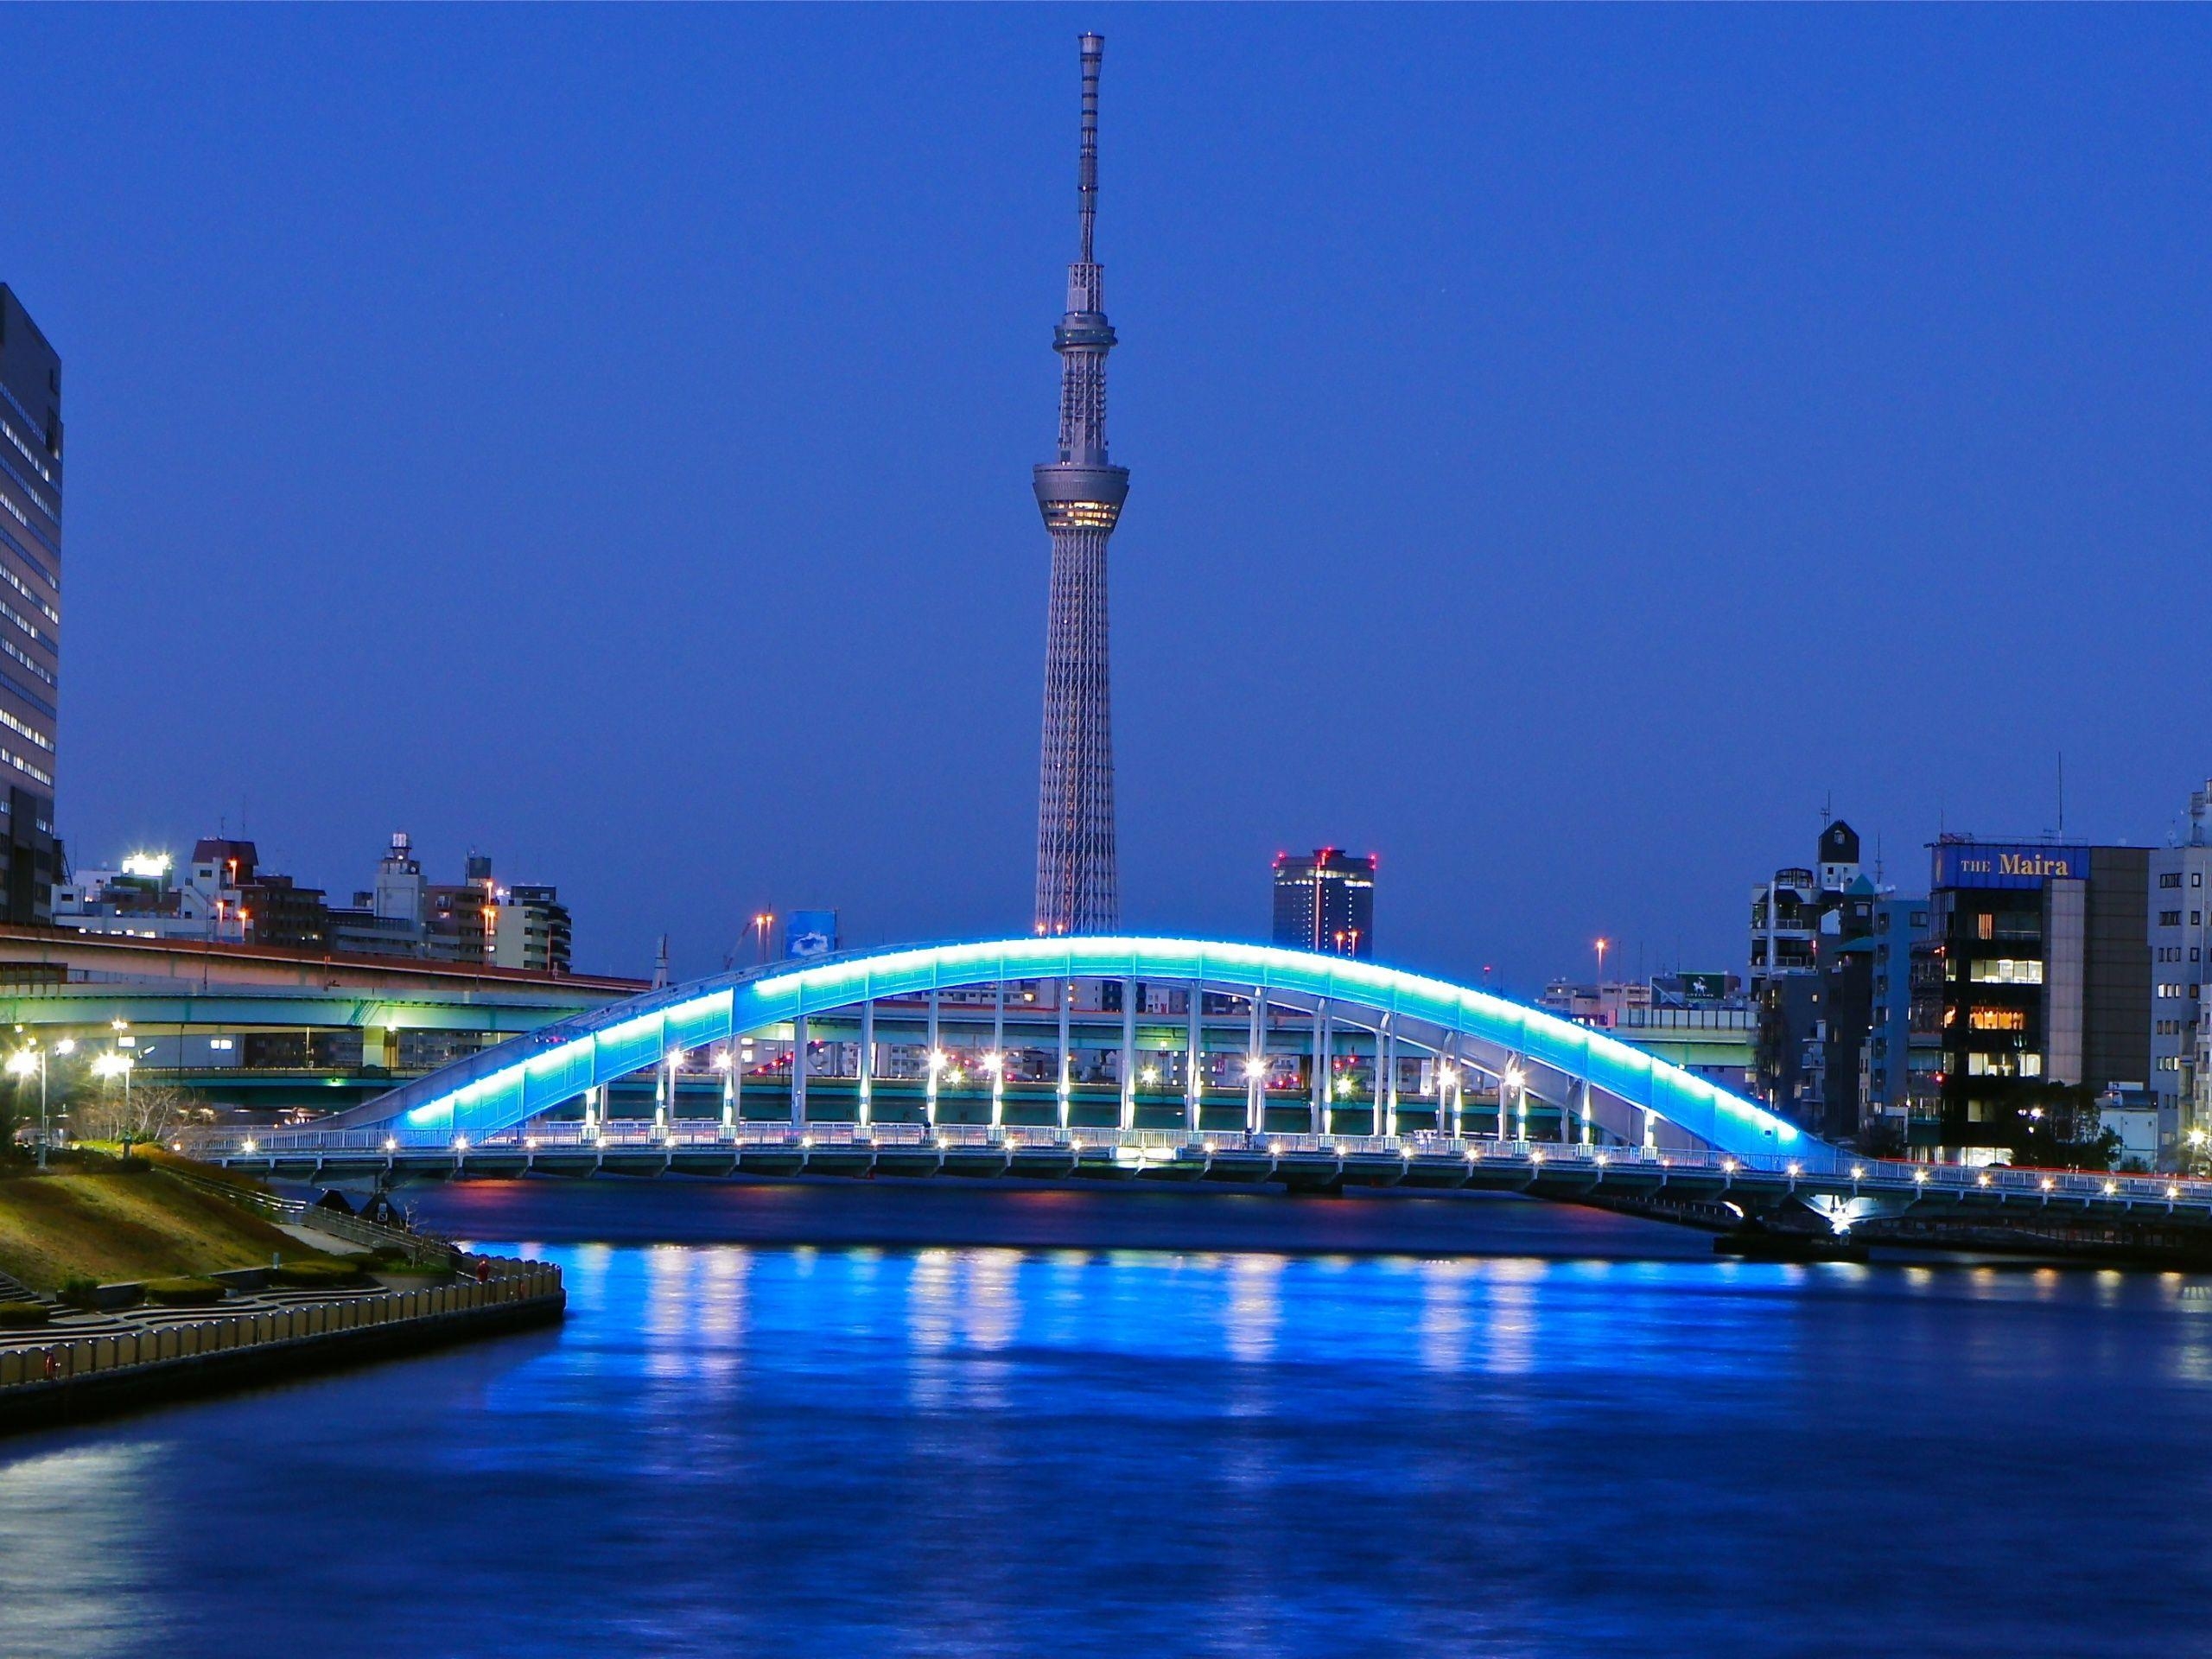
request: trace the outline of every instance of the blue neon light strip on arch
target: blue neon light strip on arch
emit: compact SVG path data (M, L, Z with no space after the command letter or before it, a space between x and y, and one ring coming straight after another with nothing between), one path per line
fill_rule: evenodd
M567 1020L461 1060L326 1122L328 1129L379 1128L418 1141L490 1135L657 1063L672 1050L690 1051L762 1028L881 998L1010 980L1132 978L1316 996L1414 1019L1503 1048L1649 1111L1727 1154L1785 1154L1827 1163L1835 1150L1751 1102L1607 1034L1478 989L1376 964L1271 946L1156 938L1085 937L1016 939L894 949L746 972L668 988Z

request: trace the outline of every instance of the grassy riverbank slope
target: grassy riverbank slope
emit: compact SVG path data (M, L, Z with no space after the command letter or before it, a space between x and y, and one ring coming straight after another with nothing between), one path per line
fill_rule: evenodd
M57 1169L42 1174L18 1166L0 1173L0 1269L37 1291L54 1293L73 1277L104 1283L155 1279L268 1264L274 1255L290 1262L315 1256L315 1252L258 1217L215 1195L196 1189L164 1171L140 1164Z

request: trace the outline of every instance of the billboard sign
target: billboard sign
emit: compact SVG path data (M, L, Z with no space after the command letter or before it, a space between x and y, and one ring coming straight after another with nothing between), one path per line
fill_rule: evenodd
M830 955L838 948L837 912L834 910L798 910L789 912L785 927L785 948L786 959L804 959Z
M1932 886L1938 888L1986 888L2039 889L2053 879L2088 879L2090 861L2088 848L1963 842L1940 842L1935 845Z

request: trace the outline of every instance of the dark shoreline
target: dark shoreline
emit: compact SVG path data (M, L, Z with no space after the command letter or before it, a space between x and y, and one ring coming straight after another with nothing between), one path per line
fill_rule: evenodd
M565 1312L565 1293L423 1318L267 1343L0 1389L0 1435L73 1425L101 1418L176 1404L298 1376L376 1363L560 1322Z

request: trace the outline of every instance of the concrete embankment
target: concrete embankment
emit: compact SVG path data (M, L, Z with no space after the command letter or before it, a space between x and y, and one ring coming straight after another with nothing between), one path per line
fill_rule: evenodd
M447 1285L325 1297L292 1306L171 1310L159 1325L86 1335L8 1333L12 1344L0 1351L0 1432L80 1421L105 1413L154 1404L557 1321L566 1305L559 1269L542 1263L472 1257L465 1262L471 1277Z

